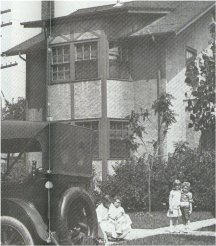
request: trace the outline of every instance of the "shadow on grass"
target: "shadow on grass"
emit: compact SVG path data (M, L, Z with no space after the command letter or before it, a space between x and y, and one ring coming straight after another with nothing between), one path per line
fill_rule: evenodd
M163 212L153 212L149 215L148 213L139 212L135 213L130 213L129 215L133 223L132 226L135 229L156 229L156 228L169 226L169 219L166 214L167 212L165 211L161 211ZM210 212L205 212L201 211L203 212L193 212L191 216L191 222L202 220L214 218ZM180 217L179 221L180 225L182 223L182 219Z
M201 228L197 231L210 231L215 232L216 230L216 226L214 223L214 225L206 227Z
M122 243L117 244L119 245L215 245L215 237L211 236L203 236L183 235L176 235L164 234L162 235L150 236L142 239L138 239L129 241L125 241Z

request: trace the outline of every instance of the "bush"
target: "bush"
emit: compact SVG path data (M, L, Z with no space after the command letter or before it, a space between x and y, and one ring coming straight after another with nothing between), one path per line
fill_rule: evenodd
M115 170L115 175L109 176L107 180L102 182L100 186L102 193L111 195L113 197L116 195L122 197L123 206L126 211L147 211L148 207L148 162L141 159L132 158L127 161L121 163L113 169ZM160 175L164 170L164 166L158 162L154 169L152 170L151 177L152 181L151 185L152 191L152 200L154 201L152 205L152 209L163 209L162 204L164 201L164 197L168 197L169 190L167 182L160 180ZM164 183L164 185L160 184ZM160 183L159 185L158 180Z
M199 210L204 210L214 212L215 208L215 152L205 152L201 153L196 150L189 149L184 143L184 148L176 146L176 150L173 155L169 157L167 162L165 163L155 160L151 169L151 192L152 210L162 210L168 207L168 202L169 192L172 186L173 181L178 178L182 181L187 181L191 183L191 192L193 193L194 201L194 209ZM144 161L143 159L133 158L121 163L114 168L115 172L114 176L108 176L108 179L100 184L100 188L103 193L113 196L117 195L122 197L123 207L128 211L146 211L148 208L148 161Z

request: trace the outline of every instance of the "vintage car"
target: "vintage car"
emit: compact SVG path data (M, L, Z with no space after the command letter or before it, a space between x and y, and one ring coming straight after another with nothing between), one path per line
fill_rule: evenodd
M96 244L98 226L94 203L90 195L89 189L92 173L92 162L93 134L91 130L81 127L74 126L64 123L33 122L23 121L2 121L1 126L1 151L6 157L6 168L2 170L1 187L2 196L1 203L1 245L46 245L44 244L59 245ZM41 155L41 165L35 160L31 161L30 170L28 174L23 179L18 181L13 177L19 173L23 174L24 170L20 170L19 165L25 166L28 161L20 162L20 158L24 155L27 160L30 153ZM16 153L12 155L9 153Z

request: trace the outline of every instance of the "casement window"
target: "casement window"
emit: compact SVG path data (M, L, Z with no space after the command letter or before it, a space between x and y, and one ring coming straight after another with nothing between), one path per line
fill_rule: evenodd
M119 159L128 158L129 156L129 149L127 143L125 139L128 135L128 124L127 122L115 121L110 121L109 138L110 136L110 158L121 158Z
M186 66L187 66L196 59L197 53L198 52L194 49L189 47L186 48L185 56Z
M70 78L70 47L69 45L65 45L63 46L53 47L52 50L52 64L51 62L52 70L52 81L62 81L69 80Z
M94 130L95 134L94 135L93 144L92 142L93 153L93 157L95 158L99 158L99 122L97 121L84 121L80 122L75 122L75 125L88 128L92 130Z
M98 76L98 47L97 42L89 42L87 43L83 43L75 44L75 79L77 80L82 79L86 79L97 78Z
M119 44L115 42L110 42L109 45L109 77L112 79L128 79L130 75L129 68L129 54L128 47L124 45Z

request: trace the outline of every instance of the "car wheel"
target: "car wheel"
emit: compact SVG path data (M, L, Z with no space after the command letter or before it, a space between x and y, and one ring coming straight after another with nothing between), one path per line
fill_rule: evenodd
M83 190L78 189L80 188L72 188L65 192L62 199L60 203L60 209L61 213L59 223L60 238L64 240L60 240L60 244L85 245L95 245L96 243L95 239L97 235L97 218L93 201L91 199L88 194Z
M1 219L1 245L34 245L34 243L31 235L29 231L24 224L20 222L20 221L13 217L7 216L2 216Z

